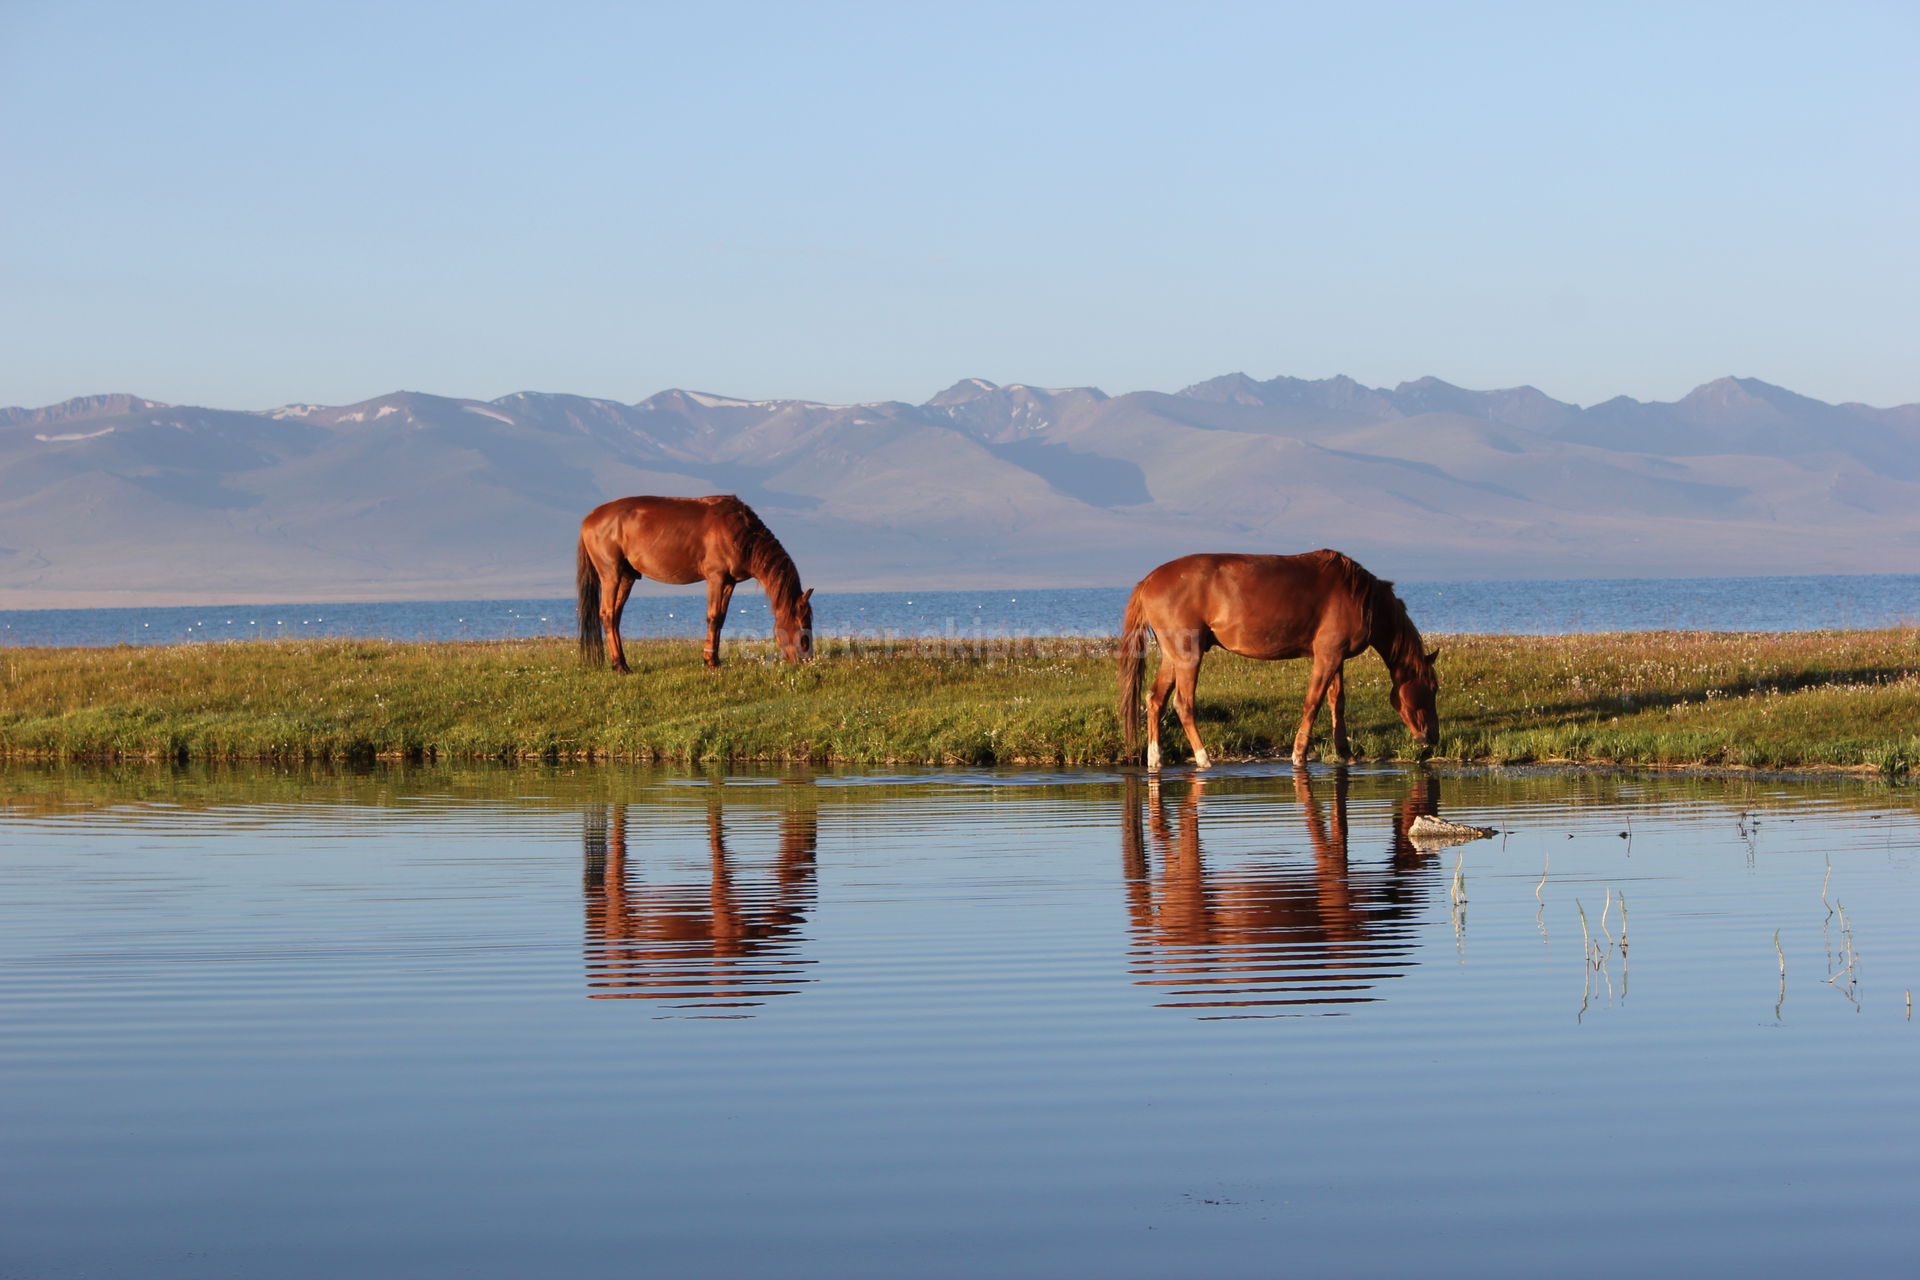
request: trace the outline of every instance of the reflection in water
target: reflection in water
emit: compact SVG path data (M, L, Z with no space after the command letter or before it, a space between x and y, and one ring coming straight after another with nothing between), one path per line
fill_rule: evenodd
M1200 840L1200 810L1208 782L1196 775L1170 820L1159 780L1127 779L1122 856L1132 936L1131 965L1141 984L1165 989L1161 1007L1219 1010L1206 1017L1265 1017L1342 1013L1341 1006L1372 1001L1374 985L1411 967L1419 907L1428 899L1431 859L1410 841L1407 830L1417 815L1438 813L1440 780L1420 771L1396 814L1387 862L1353 868L1348 865L1347 770L1334 775L1331 811L1325 811L1306 771L1295 772L1294 783L1315 860L1309 868L1280 853L1238 860L1228 869L1208 869Z
M627 806L617 803L589 811L585 831L585 963L591 998L636 998L666 1001L675 1009L712 1010L707 1016L750 1016L742 1012L809 981L798 949L806 913L814 903L818 813L811 807L794 806L780 816L777 860L771 872L736 869L730 851L718 801L708 807L707 825L710 871L702 882L649 883L628 861Z

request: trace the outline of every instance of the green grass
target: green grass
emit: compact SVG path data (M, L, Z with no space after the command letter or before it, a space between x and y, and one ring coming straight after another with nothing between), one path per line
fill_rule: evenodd
M798 668L775 662L769 645L729 643L723 670L706 671L692 641L631 644L632 677L582 668L563 640L428 644L355 641L289 641L101 649L0 650L0 757L63 760L163 759L219 761L500 760L778 761L945 764L1113 764L1121 754L1111 642L1052 638L961 647L939 642L875 645L823 640L818 661ZM1441 758L1484 763L1544 762L1853 769L1900 776L1920 764L1920 629L1774 634L1659 633L1564 637L1441 637ZM1221 760L1282 754L1289 748L1303 690L1305 663L1261 663L1214 653L1201 673L1199 719L1210 750ZM1371 653L1349 664L1349 706L1355 750L1364 758L1407 758L1413 745L1386 705L1386 673ZM1184 741L1171 718L1162 734L1173 760L1185 758Z

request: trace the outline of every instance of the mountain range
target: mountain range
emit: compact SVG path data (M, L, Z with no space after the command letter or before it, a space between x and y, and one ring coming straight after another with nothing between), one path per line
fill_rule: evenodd
M257 412L168 405L130 395L95 395L40 409L0 409L0 607L568 596L579 517L615 495L735 492L755 507L793 553L807 584L836 589L1130 584L1159 562L1194 550L1346 550L1382 576L1404 579L1738 575L1912 571L1920 561L1920 406L1829 405L1752 378L1720 378L1669 404L1618 398L1582 409L1528 387L1473 392L1430 377L1382 390L1346 378L1257 380L1236 372L1169 394L960 381L921 404L747 400L674 389L635 403L526 391L483 402L403 391L350 406L292 405Z

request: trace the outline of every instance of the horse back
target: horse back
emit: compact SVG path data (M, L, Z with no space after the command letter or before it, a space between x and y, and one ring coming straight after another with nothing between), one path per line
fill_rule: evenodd
M1339 552L1324 550L1295 555L1203 553L1182 557L1159 566L1136 586L1134 594L1163 643L1172 632L1204 635L1209 642L1244 656L1269 659L1305 656L1321 648L1337 647L1350 654L1364 647L1367 633L1366 600L1356 589L1355 563Z
M688 583L715 576L745 577L743 533L755 521L749 508L732 494L690 498L653 496L623 497L599 505L582 520L581 543L592 555L621 558L640 576L667 583Z

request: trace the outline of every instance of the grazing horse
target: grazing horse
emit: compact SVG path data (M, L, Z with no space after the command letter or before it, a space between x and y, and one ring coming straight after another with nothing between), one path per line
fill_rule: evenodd
M775 618L775 638L781 654L789 662L807 661L812 655L812 591L801 591L798 572L787 552L750 507L731 494L694 498L640 496L615 499L592 510L581 523L577 555L579 645L583 660L595 664L610 653L612 671L629 672L617 627L634 581L643 577L670 584L707 583L707 628L704 655L708 667L718 668L720 636L734 587L748 577L759 581L769 597Z
M1163 653L1146 707L1146 767L1160 768L1159 721L1169 690L1199 769L1212 765L1195 725L1194 704L1198 670L1205 652L1215 646L1258 660L1312 657L1312 670L1291 758L1303 764L1320 703L1330 700L1334 751L1342 761L1352 759L1345 720L1343 662L1369 647L1376 649L1391 672L1393 708L1427 753L1438 743L1434 651L1428 652L1391 583L1376 578L1343 553L1325 549L1299 555L1194 554L1153 569L1132 591L1124 616L1119 658L1120 714L1127 754L1137 751L1146 631L1154 632Z

